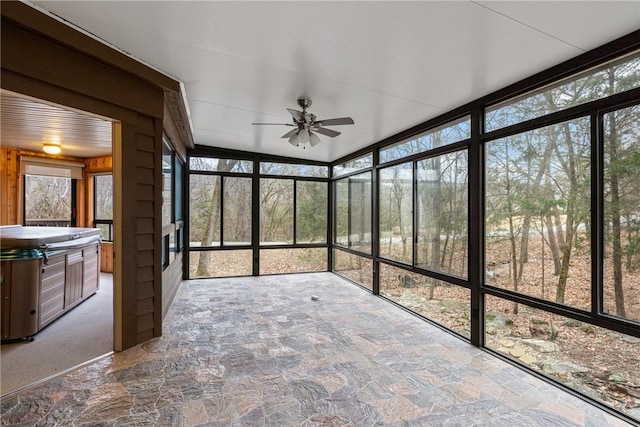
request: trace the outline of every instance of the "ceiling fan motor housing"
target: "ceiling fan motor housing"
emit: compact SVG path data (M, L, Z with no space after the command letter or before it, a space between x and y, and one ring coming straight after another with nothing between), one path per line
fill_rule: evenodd
M303 110L310 107L312 105L312 101L310 99L300 98L297 101L298 104Z

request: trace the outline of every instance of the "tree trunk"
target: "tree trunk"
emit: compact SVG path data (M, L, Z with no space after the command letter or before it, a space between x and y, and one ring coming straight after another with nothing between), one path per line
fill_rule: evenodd
M511 202L509 202L509 220L511 252L511 261L510 261L512 273L510 275L512 279L513 285L513 289L516 293L518 290L518 266L516 254L516 238L514 230L513 217L511 213ZM515 301L513 305L513 310L514 314L518 314L518 305Z
M420 208L419 213L421 220L419 224L419 230L422 229L422 239L420 244L421 252L420 263L424 265L428 264L430 245L428 244L430 239L429 238L428 215L427 211L429 206L430 206L429 202L428 193L426 195L426 186L424 183L421 188L422 190L420 195L421 199L421 210Z
M528 261L528 255L529 233L531 221L531 212L527 212L523 220L522 230L522 234L520 239L519 258L518 265L519 263L518 271L517 282L520 283L522 282L522 278L524 266Z
M615 162L618 157L618 138L616 124L615 113L610 113L609 129L610 128L609 142L610 154L609 152L610 163L609 167L611 203L610 202L612 241L613 283L615 299L616 314L621 317L626 317L623 287L623 280L622 263L623 253L621 240L621 218L620 205L621 201L620 194L620 186L617 168L611 167L611 163Z
M433 206L433 217L435 225L435 230L432 242L432 266L439 269L440 263L441 244L440 235L441 231L440 226L441 202L441 158L436 156L433 160L434 164L434 168L436 171L437 181L434 183L435 187L432 200Z
M547 213L545 220L548 237L548 241L554 265L554 276L559 276L560 272L561 265L560 254L554 230L554 226L552 218L551 213Z
M633 262L636 254L637 254L640 247L640 237L638 233L637 225L634 226L635 221L632 215L626 214L625 217L627 245L628 245L626 251L623 251L625 255L626 259L625 265L626 271L634 271L637 269L637 265Z
M202 247L210 246L215 234L215 226L217 225L220 214L220 203L222 188L222 178L219 186L215 187L207 214L207 219L205 229L201 243ZM196 273L196 277L208 277L212 275L210 269L211 255L209 251L199 251L198 263ZM217 167L217 171L231 171L238 161L238 160L219 159Z
M396 212L398 216L398 224L400 231L400 236L402 244L402 260L406 260L407 246L405 231L405 225L403 219L403 214L402 207L403 203L404 189L402 181L402 177L400 175L400 169L395 167L394 172L393 188L394 190L394 197L396 204ZM390 256L394 259L393 255Z
M569 194L567 202L566 215L566 224L565 239L562 248L562 259L556 294L556 302L560 303L564 303L567 282L573 244L577 228L575 217L577 216L579 207L577 205L578 192L577 169L574 146L570 130L566 122L562 126L567 145L567 163L563 165L569 179ZM558 159L562 157L558 152Z
M451 198L449 200L449 211L447 217L447 222L448 226L447 226L445 238L443 243L443 247L441 249L442 254L441 256L440 265L443 266L447 265L445 261L450 238L451 238L451 234L453 230L452 223L452 216L453 208ZM448 252L452 252L452 248L451 250ZM450 262L449 265L450 268Z
M514 291L518 292L518 267L516 251L517 246L516 241L516 234L514 222L514 215L515 213L513 209L511 188L510 175L510 161L508 149L505 142L505 151L506 155L505 164L505 171L507 210L507 214L509 225L510 257L510 277L512 281ZM518 305L515 301L513 304L513 313L518 314Z
M201 245L203 247L210 246L214 237L215 227L218 223L220 211L220 207L219 203L220 199L220 188L222 184L221 181L219 186L215 186L214 190L207 214L208 216ZM212 275L210 270L211 254L209 251L200 251L198 258L198 263L196 273L196 277L208 277Z
M531 201L545 203L545 200L542 189L542 185L543 179L549 167L553 147L553 143L547 143L536 174L531 180L528 179L529 194ZM537 213L528 208L523 221L520 248L520 255L518 277L518 283L522 283L522 278L524 266L528 261L528 249L532 216ZM529 178L532 168L531 159L529 159L526 173Z
M545 261L546 263L545 254L545 241L543 223L544 225L544 218L541 214L540 219L540 226L541 248L541 298L546 299L545 290Z

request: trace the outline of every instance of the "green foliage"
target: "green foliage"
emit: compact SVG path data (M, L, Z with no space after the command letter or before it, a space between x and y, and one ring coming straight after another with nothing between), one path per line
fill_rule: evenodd
M327 183L322 182L302 181L297 181L297 195L296 200L297 206L296 239L298 243L305 242L325 242L327 230Z

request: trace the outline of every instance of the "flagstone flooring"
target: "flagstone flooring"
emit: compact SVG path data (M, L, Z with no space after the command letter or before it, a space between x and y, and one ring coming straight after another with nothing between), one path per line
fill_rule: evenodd
M1 424L27 426L464 426L623 426L625 422L480 350L345 281L330 273L184 281L165 321L163 337L109 357L1 402Z

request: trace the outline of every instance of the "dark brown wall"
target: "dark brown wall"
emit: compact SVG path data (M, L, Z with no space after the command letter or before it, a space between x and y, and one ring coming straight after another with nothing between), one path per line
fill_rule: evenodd
M162 324L161 209L161 172L162 136L165 93L180 92L179 83L90 38L22 3L3 1L0 5L2 14L1 63L1 85L4 89L101 115L121 122L121 152L120 165L114 164L114 170L121 170L122 183L122 257L114 262L120 265L123 280L121 301L115 303L122 306L122 325L121 330L122 350L161 334Z
M162 313L163 317L166 316L168 310L173 300L181 282L183 273L184 251L177 253L176 254L175 260L171 263L163 273L162 309Z

